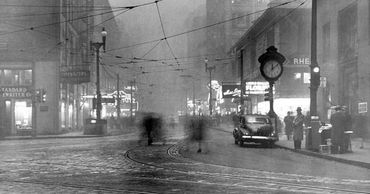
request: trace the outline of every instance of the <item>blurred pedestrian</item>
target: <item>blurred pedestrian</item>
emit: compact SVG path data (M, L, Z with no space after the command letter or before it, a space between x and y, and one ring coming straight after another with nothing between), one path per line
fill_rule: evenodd
M232 115L232 120L234 127L237 127L239 124L239 119L240 119L238 115L236 114L238 113L233 112Z
M163 122L160 116L154 113L149 113L144 116L142 121L143 133L144 133L143 136L146 136L147 140L147 144L150 145L153 143L154 138L158 139L162 139L163 138L162 125Z
M341 106L337 106L336 108L335 106L335 112L331 115L330 119L330 123L332 124L331 136L332 148L331 152L335 154L338 153L343 153L344 151L344 132L346 125L346 119L344 111L343 111Z
M297 110L297 114L295 117L293 121L293 135L294 145L294 149L301 149L301 142L303 139L303 127L304 121L305 119L303 113L302 115L302 111L301 107L297 107L296 112Z
M287 138L287 140L291 140L290 139L293 129L293 123L294 117L290 114L293 114L289 111L288 111L286 116L284 117L285 131Z
M197 153L203 152L202 151L202 142L204 138L205 134L205 129L207 124L207 120L204 116L200 116L198 117L192 117L189 128L190 128L191 132L191 140L196 141L198 144L198 148Z

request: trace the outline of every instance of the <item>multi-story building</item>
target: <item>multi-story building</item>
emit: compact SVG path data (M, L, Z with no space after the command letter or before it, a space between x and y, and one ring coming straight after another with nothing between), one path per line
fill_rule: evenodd
M85 119L95 117L96 115L96 106L93 99L96 97L96 84L97 76L96 71L97 63L96 48L90 43L102 42L102 37L101 33L103 29L107 32L105 49L118 48L121 44L121 40L123 36L116 22L115 13L108 0L101 1L83 0L85 1L75 0L62 0L61 13L61 42L64 42L61 52L60 113L61 128L78 128L83 127ZM114 97L112 96L106 96L117 90L117 81L118 65L116 69L111 63L113 54L109 55L105 54L102 46L99 54L100 84L100 91L103 97ZM115 103L103 103L102 116L104 118L111 115L110 109L115 106Z
M229 64L232 64L234 59L228 53L230 49L235 43L263 12L270 0L260 0L256 1L252 0L206 0L205 11L206 9L206 14L205 25L212 25L205 30L205 36L202 41L198 41L193 45L187 45L191 48L196 48L203 51L203 56L207 57L209 66L217 66L212 76L215 81L220 85L224 82L240 82L234 77L230 76L233 72L237 72L236 68ZM216 98L215 103L216 112L220 113L224 113L232 111L236 111L236 104L230 101L230 99L223 99L213 96L212 99ZM199 63L203 65L197 65L198 71L204 71L204 57ZM214 90L213 94L216 94L220 96L218 90ZM205 80L205 86L210 80ZM204 43L201 46L200 43ZM203 46L203 48L198 48Z
M96 74L90 73L95 71L95 57L91 56L94 52L90 47L90 41L102 41L93 37L101 32L102 26L106 23L106 31L112 32L106 44L119 44L120 35L117 25L112 21L113 13L108 1L101 2L96 9L93 0L36 0L28 1L18 0L1 6L0 13L3 17L0 22L0 54L2 61L0 65L0 117L1 135L31 134L45 134L60 133L63 128L78 128L82 126L84 118L92 116L94 112L92 105L86 105L83 96L95 92L95 80ZM104 83L101 91L105 91ZM101 80L106 80L104 76Z
M248 97L245 103L246 113L267 113L269 110L268 102L264 101L264 95L269 85L260 74L260 65L257 59L264 53L269 46L275 46L281 54L285 56L284 70L283 74L275 84L275 104L274 102L275 112L280 116L285 115L287 111L294 111L298 105L308 112L309 106L309 89L310 41L310 10L306 8L295 8L290 6L288 7L275 7L267 10L259 17L242 37L234 46L232 51L235 55L235 61L233 69L236 69L231 76L239 79L242 74L242 79L245 84L245 93ZM241 64L243 67L243 73L239 72Z
M330 89L328 92L329 98L329 103L318 105L327 109L331 105L345 105L349 107L350 112L354 115L360 112L367 113L367 105L370 98L369 88L370 84L370 68L368 64L368 59L370 48L370 1L318 0L318 8L317 35L318 62L322 70L321 75Z
M0 54L1 58L0 67L0 135L13 135L23 132L52 133L58 131L58 90L56 78L58 75L57 67L59 66L58 49L60 48L59 33L59 0L17 0L10 3L5 2L1 5L0 12L2 17L0 21ZM46 92L46 102L39 102L34 97L37 89L44 89Z

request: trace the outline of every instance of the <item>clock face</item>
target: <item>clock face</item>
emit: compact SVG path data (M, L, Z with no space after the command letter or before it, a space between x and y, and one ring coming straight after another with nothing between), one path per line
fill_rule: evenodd
M263 69L262 68L264 74L269 78L270 78L274 79L279 77L280 76L282 72L282 68L281 64L274 60L269 60L271 61L268 61L264 64Z

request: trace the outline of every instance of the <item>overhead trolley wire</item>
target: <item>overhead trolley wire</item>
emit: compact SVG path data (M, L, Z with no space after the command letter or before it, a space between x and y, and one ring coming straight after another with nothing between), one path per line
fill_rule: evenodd
M293 0L291 1L285 2L268 8L259 10L254 12L248 13L248 14L232 18L212 24L204 26L197 28L192 29L187 31L172 35L166 37L166 39L172 38L190 33L201 30L218 25L233 21L239 19L255 14L263 12L269 9L273 9L282 6L287 5L296 1L299 1L297 0ZM134 47L141 45L150 43L158 41L164 39L162 38L163 39L150 40L143 42L127 46L123 47L116 48L107 50L106 52L114 51L115 50L119 50L127 48Z
M158 1L156 1L156 6L160 22L163 35L164 35L164 39L166 42L169 48L172 55L176 61L177 64L180 65L173 51L173 50L168 41L165 31L162 19L159 8L158 3Z
M134 8L149 5L157 2L159 1L154 1L156 2L151 2L137 5L124 7L120 8L118 9L120 10L109 11L101 13L85 16L71 19L71 20L59 22L55 22L47 24L25 28L9 32L1 33L0 36L9 34L19 32L25 31L32 30L44 27L55 25L63 23L68 22L85 19L88 18L101 15L112 13L119 11L121 11L125 9L130 9ZM1 3L0 5L1 7ZM36 7L35 5L34 7ZM60 7L59 5L58 7Z

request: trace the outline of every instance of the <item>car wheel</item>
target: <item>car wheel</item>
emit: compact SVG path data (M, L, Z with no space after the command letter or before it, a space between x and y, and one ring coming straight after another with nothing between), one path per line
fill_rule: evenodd
M244 143L241 139L239 142L239 146L242 147L243 147Z
M274 144L274 142L266 142L262 144L264 145L262 146L269 148L273 148Z

